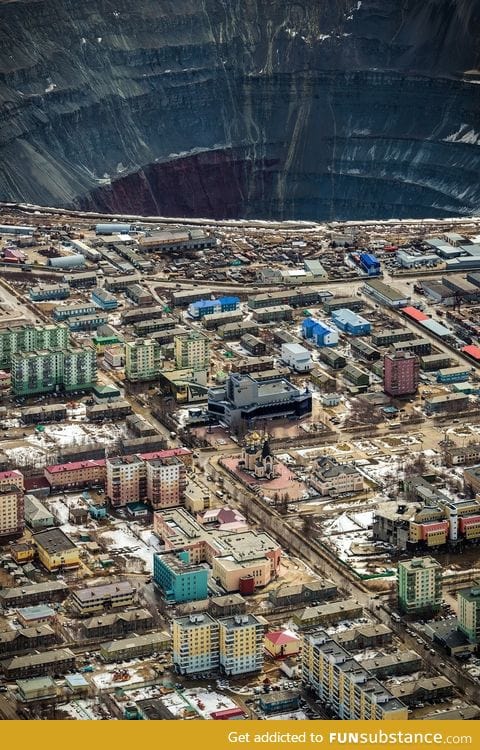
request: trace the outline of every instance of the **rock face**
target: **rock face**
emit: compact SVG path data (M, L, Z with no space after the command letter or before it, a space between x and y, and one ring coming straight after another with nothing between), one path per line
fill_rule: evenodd
M0 0L0 199L121 212L221 218L254 217L278 219L340 219L468 215L480 209L480 0L230 0Z

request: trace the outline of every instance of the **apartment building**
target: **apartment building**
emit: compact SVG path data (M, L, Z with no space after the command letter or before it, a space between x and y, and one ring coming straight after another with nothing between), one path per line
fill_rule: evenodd
M135 603L136 597L136 590L129 581L123 580L111 583L102 585L86 587L72 592L72 603L74 607L80 615L86 615L101 611L127 607Z
M472 443L461 447L449 446L445 449L445 458L447 466L463 465L468 466L480 463L480 443Z
M153 629L155 622L151 613L145 609L135 609L122 612L114 612L101 615L95 615L82 623L82 628L85 638L97 638L108 637L115 638L133 632L137 633Z
M14 485L4 485L0 490L0 541L19 536L22 534L25 526L24 503L23 491Z
M433 557L423 557L405 561L399 561L397 572L398 594L398 602L400 611L406 614L432 614L440 610L442 601L442 566Z
M44 470L44 476L52 488L59 489L92 487L98 485L104 486L106 477L106 463L105 459L100 459L96 460L90 460L70 462L47 466Z
M471 587L473 588L464 589L457 592L458 612L458 629L467 636L470 642L478 644L480 641L480 587Z
M168 508L180 505L183 501L186 484L186 471L185 464L175 455L169 455L161 451L144 460L140 455L130 455L119 457L114 457L106 459L106 495L114 506L122 506L131 502L146 501L150 502L154 509Z
M9 470L0 472L0 492L12 486L17 488L23 492L24 488L24 479L23 475L20 471L16 470Z
M174 343L175 365L177 369L187 369L200 370L208 368L210 360L210 342L206 337L196 332L191 332L183 336L181 335L174 337Z
M384 358L383 382L384 388L384 392L388 395L394 397L412 395L416 393L418 389L419 379L419 363L418 359L412 352L406 351L401 351L393 353L387 353Z
M41 350L61 350L67 348L69 335L68 328L64 325L50 325L38 326L31 324L25 325L0 327L0 369L11 369L11 361L14 353Z
M11 360L12 374L12 392L17 396L64 391L69 392L81 390L91 390L96 380L96 355L94 350L89 347L82 349L75 349L66 347L62 350L40 350L14 353Z
M134 341L125 342L125 376L129 381L136 382L150 381L157 378L161 368L161 348L159 344L152 339L138 339Z
M50 675L65 674L74 670L76 660L76 656L69 648L53 650L21 656L16 656L2 664L3 671L7 680L10 681L26 677L32 677Z
M305 686L313 690L320 700L330 708L340 720L408 720L408 708L351 656L352 655L322 629L304 636L302 659L302 680Z
M219 658L221 670L228 676L234 676L259 671L263 668L264 656L263 650L264 640L264 624L253 614L240 614L219 619Z
M106 458L106 495L114 507L119 507L133 502L137 502L145 498L146 494L146 478L145 465L138 455L129 455L125 456Z
M220 662L219 645L219 623L207 614L192 614L186 617L174 618L172 627L173 639L173 663L178 673L185 675L194 675L217 670Z
M182 504L184 498L186 485L187 485L185 464L176 456L149 459L145 464L146 468L146 497L155 510L174 507Z
M362 476L355 467L349 464L340 464L335 459L327 457L323 457L318 459L314 467L310 482L313 487L323 496L337 496L346 493L353 493L363 491L364 485Z

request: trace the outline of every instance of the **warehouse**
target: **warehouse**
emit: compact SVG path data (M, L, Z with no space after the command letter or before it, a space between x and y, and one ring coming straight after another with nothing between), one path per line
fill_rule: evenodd
M102 644L100 647L100 655L104 662L119 662L149 655L166 650L170 646L171 638L168 633L154 633L131 637Z
M452 290L438 281L432 280L422 280L422 287L426 295L436 303L440 303L446 306L452 306L454 303L454 295Z
M458 276L452 277L446 276L442 278L442 284L453 292L454 296L460 298L465 301L477 301L480 297L480 291L479 287L471 283L464 278Z
M406 307L409 303L410 297L404 294L397 289L377 279L366 281L363 288L364 292L372 297L382 304L394 308Z
M450 329L434 320L429 319L420 322L420 325L431 333L438 337L442 339L447 339L453 336L453 333Z

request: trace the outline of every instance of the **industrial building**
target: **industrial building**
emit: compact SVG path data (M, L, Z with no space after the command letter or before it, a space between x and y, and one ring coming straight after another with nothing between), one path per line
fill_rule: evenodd
M391 286L386 284L380 280L376 279L365 281L365 284L363 288L365 293L372 297L383 305L394 308L399 308L406 307L409 303L410 298L398 290Z

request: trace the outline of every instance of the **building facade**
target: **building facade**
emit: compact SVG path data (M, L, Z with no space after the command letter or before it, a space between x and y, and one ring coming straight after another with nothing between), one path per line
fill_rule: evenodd
M384 392L388 395L394 397L412 395L416 393L418 389L419 379L419 362L417 357L412 352L402 351L404 352L387 353L384 358L384 372L383 376Z
M174 336L174 343L175 365L178 369L189 369L200 370L208 368L210 360L210 342L206 337L196 332L191 332L184 336Z
M165 599L177 603L207 599L208 595L208 583L209 571L207 565L200 563L191 563L189 551L180 551L178 552L167 552L154 555L154 565L153 576L155 584L162 592Z
M320 630L305 635L302 656L302 680L339 719L368 720L403 720L409 718L406 706L399 700L353 658L350 653L325 632Z
M458 607L458 629L467 636L470 642L478 644L480 641L480 588L471 588L458 591L457 595Z
M131 342L125 342L125 375L128 380L135 382L149 381L157 378L161 368L161 347L157 342L151 339L139 339Z
M20 536L23 532L25 526L24 503L23 491L14 485L7 485L0 488L0 541L10 538Z
M178 673L185 675L192 675L215 671L219 668L219 624L207 614L192 614L187 617L175 618L173 622L173 663Z
M219 627L219 657L221 670L228 676L232 676L261 671L264 660L263 652L264 626L256 616L251 614L241 614L222 618L218 621Z
M442 566L434 559L430 557L423 557L405 561L399 561L397 577L398 585L398 602L400 611L406 614L415 614L434 613L440 610L442 602Z

